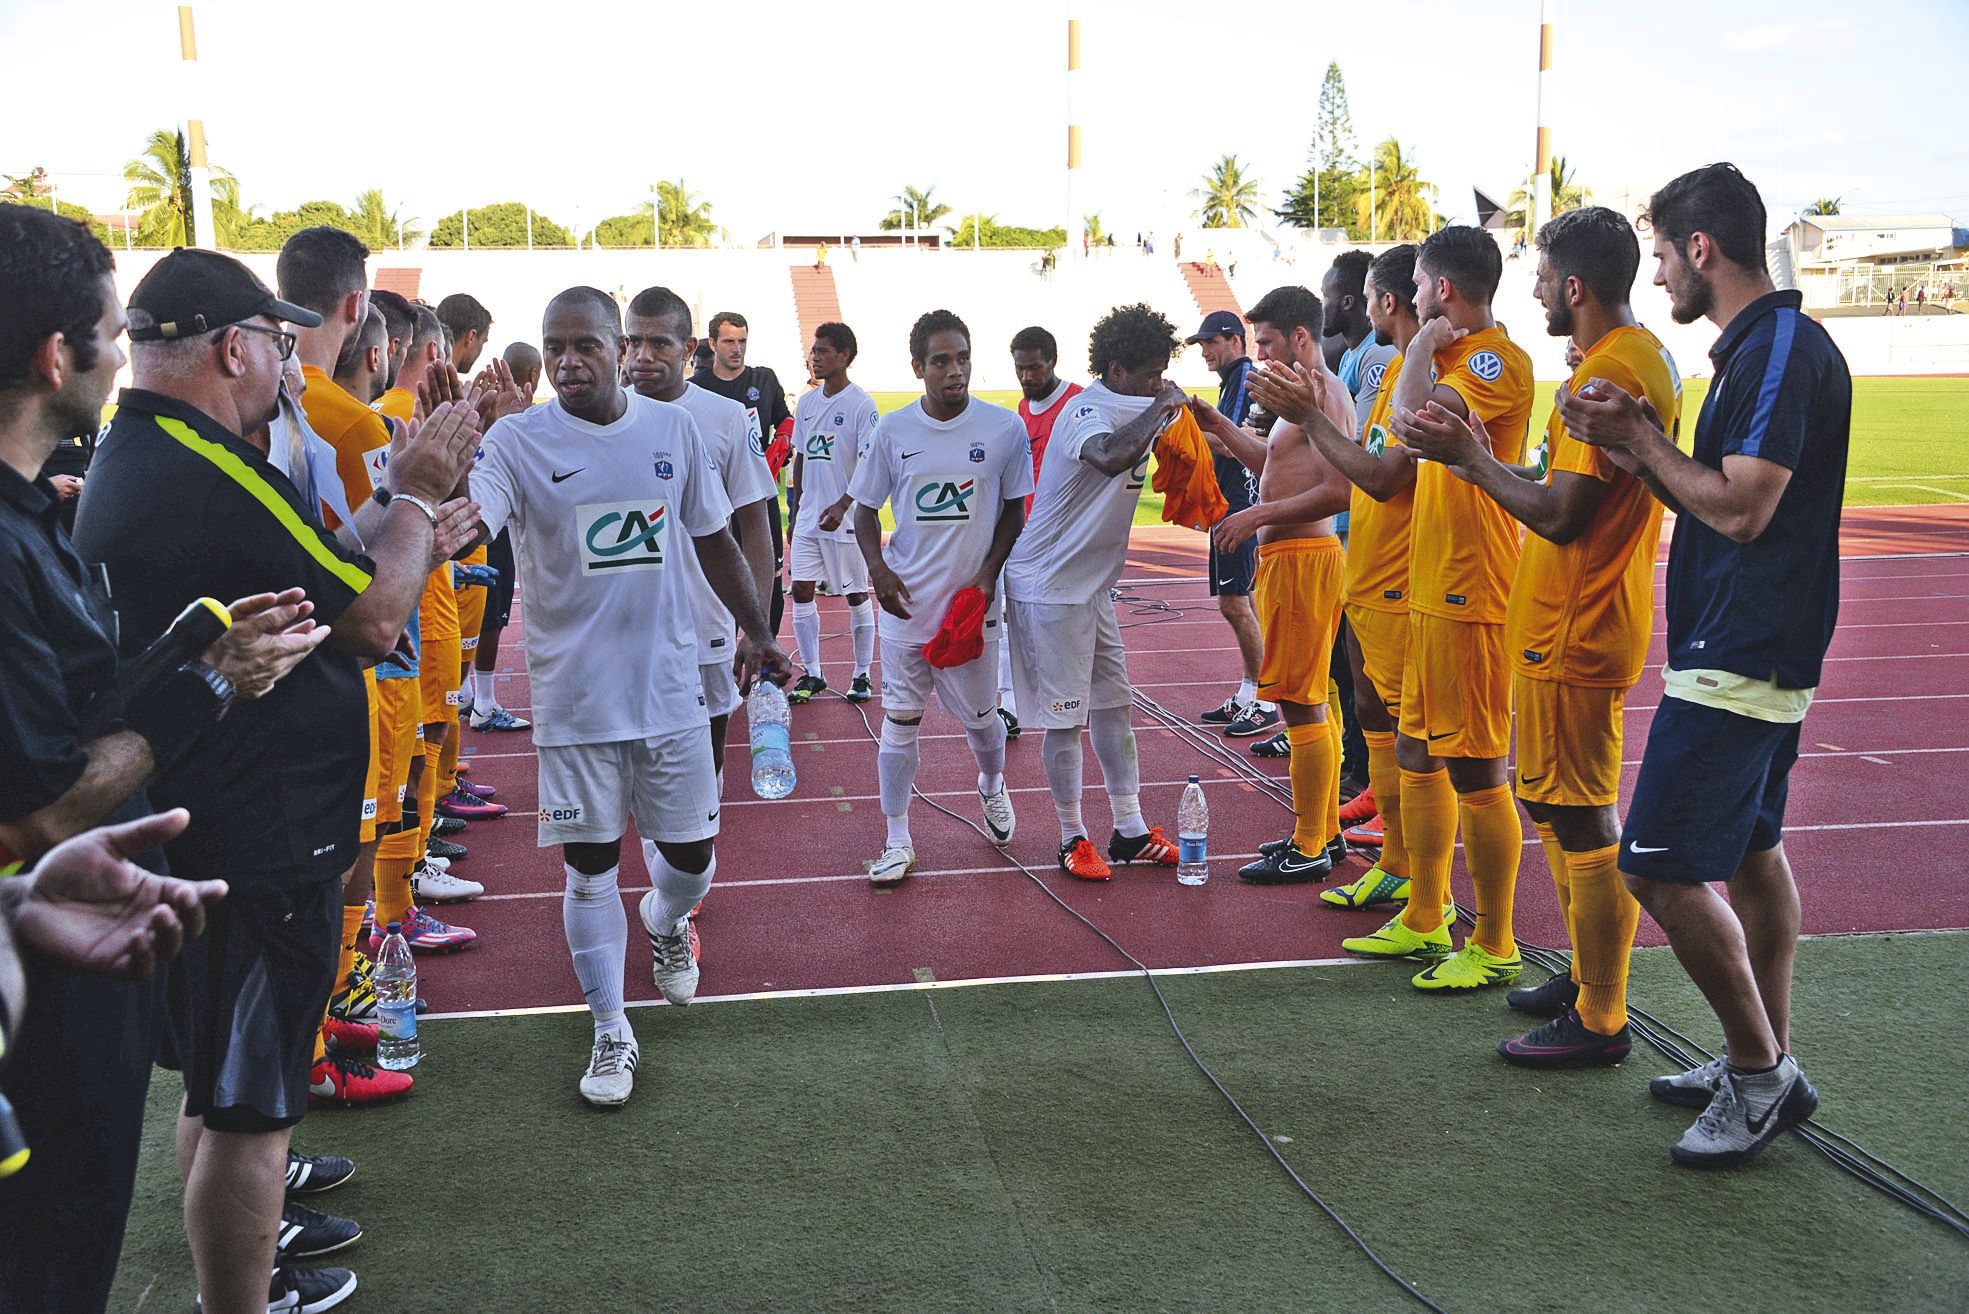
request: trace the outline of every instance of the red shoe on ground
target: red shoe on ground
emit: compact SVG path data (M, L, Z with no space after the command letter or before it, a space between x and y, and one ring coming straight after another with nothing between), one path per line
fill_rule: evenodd
M1342 831L1346 842L1357 846L1379 848L1384 844L1384 820L1377 815Z
M380 1039L380 1029L377 1024L345 1020L331 1015L324 1022L323 1031L331 1045L345 1054L365 1054L374 1052Z
M1342 805L1339 810L1339 819L1343 828L1363 822L1377 815L1378 810L1371 787L1360 793L1352 800Z
M309 1103L317 1105L338 1104L349 1105L375 1103L397 1098L407 1093L415 1083L407 1072L379 1070L341 1053L332 1052L313 1066Z

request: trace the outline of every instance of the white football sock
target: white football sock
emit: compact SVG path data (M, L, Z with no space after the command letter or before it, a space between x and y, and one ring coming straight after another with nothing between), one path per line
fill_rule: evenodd
M666 934L674 934L710 889L716 870L716 853L701 873L688 873L671 865L653 842L644 839L643 846L645 859L657 897L656 910L658 929Z
M965 727L966 736L979 770L979 790L982 795L995 794L1004 787L1004 770L1006 755L1006 727L1002 719L992 712L982 725Z
M794 633L798 655L806 675L822 679L820 643L820 622L817 603L794 601L792 605Z
M1148 833L1139 806L1139 764L1136 740L1132 730L1130 709L1125 707L1094 709L1089 716L1089 733L1095 756L1101 767L1105 789L1109 796L1116 830L1126 837L1134 837Z
M856 675L868 675L874 656L877 635L875 609L873 600L866 600L860 604L850 606L851 630Z
M1079 728L1048 729L1043 737L1042 754L1045 773L1061 828L1063 843L1085 834L1081 813L1081 798L1083 786L1082 754Z
M878 780L882 810L888 822L888 843L912 847L907 814L920 755L918 741L920 722L904 725L884 717L878 753Z
M564 864L566 882L563 906L564 931L571 952L574 970L591 1011L597 1033L607 1030L628 1030L623 1007L623 990L628 924L618 889L619 866L591 876L578 871L572 866Z

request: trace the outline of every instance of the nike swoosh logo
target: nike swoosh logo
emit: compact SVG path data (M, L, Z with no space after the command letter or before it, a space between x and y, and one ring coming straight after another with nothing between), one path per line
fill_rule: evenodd
M1546 778L1545 773L1535 777L1521 775L1520 780L1521 784L1528 785L1534 784Z
M1427 734L1427 741L1433 742L1443 738L1449 737L1457 733L1457 731L1452 731L1439 734Z
M906 461L922 454L922 449L917 452L905 452L900 454L900 460Z
M550 473L552 483L558 484L584 471L585 466L574 471L568 472L564 474L560 473Z
M1652 847L1642 846L1635 842L1630 842L1629 849L1633 854L1648 854L1668 851L1668 846Z
M1313 858L1306 858L1298 861L1288 857L1283 860L1280 865L1281 871L1297 871L1307 869L1319 865Z
M1747 1117L1747 1124L1750 1131L1755 1135L1761 1135L1762 1131L1786 1100L1791 1087L1787 1086L1786 1091L1770 1104L1761 1117Z

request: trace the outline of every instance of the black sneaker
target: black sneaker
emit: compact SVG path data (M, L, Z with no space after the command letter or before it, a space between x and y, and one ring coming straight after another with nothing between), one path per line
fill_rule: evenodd
M1250 737L1266 733L1280 722L1280 713L1274 708L1268 710L1254 703L1241 709L1239 716L1226 726L1225 733L1231 737Z
M352 1220L327 1214L290 1200L285 1204L277 1237L277 1259L281 1261L319 1256L340 1250L360 1240L363 1234L361 1227Z
M467 846L444 839L433 834L427 845L427 855L454 861L462 860L470 855Z
M1325 881L1331 875L1332 865L1324 851L1308 856L1288 838L1281 847L1240 868L1238 878L1249 883L1268 885Z
M1575 1007L1579 992L1577 984L1566 974L1560 974L1535 987L1525 987L1512 990L1506 995L1506 1003L1515 1010L1534 1016L1552 1018L1561 1016Z
M1523 1035L1499 1042L1497 1052L1508 1061L1522 1066L1538 1068L1587 1067L1619 1064L1632 1049L1631 1029L1625 1026L1613 1036L1603 1036L1585 1027L1576 1010L1569 1008L1564 1014Z
M467 823L464 819L444 816L439 816L434 822L431 829L431 834L441 838L446 838L463 832L466 828Z
M1206 724L1227 725L1236 720L1243 711L1243 707L1236 700L1234 696L1226 699L1222 705L1199 714L1198 721Z
M1252 745L1249 751L1254 757L1271 758L1289 758L1291 754L1291 746L1286 733L1281 731Z
M1349 855L1349 849L1343 835L1336 834L1325 845L1324 852L1331 866L1336 868L1346 860Z
M869 702L874 695L870 676L865 673L854 675L849 689L844 696L848 702L859 704Z
M297 1194L313 1194L327 1191L346 1182L353 1176L356 1167L350 1159L338 1156L309 1156L289 1150L285 1180L286 1191Z
M1017 716L1002 706L996 710L1006 726L1006 737L1008 741L1016 740L1020 737L1021 729L1020 723Z
M316 1270L294 1265L283 1265L274 1270L268 1293L268 1314L319 1314L342 1304L357 1288L357 1278L349 1269L336 1268ZM202 1314L202 1297L194 1301L194 1314Z
M790 705L806 705L814 695L823 691L828 687L824 679L811 675L803 675L786 694Z

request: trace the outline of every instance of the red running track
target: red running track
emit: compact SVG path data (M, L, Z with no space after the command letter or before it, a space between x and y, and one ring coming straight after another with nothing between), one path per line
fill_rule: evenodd
M1821 933L1969 927L1969 884L1935 875L1958 864L1969 839L1964 767L1969 764L1969 507L1854 510L1845 519L1842 618L1793 777L1787 841L1803 894L1805 931ZM1122 969L1126 965L974 832L918 803L913 815L919 873L893 892L871 891L861 871L883 842L871 740L855 707L830 694L794 714L798 793L771 804L753 798L740 770L728 780L717 882L703 909L704 996L736 993ZM1168 869L1120 869L1110 884L1076 882L1053 866L1058 834L1038 757L1038 736L1010 745L1007 775L1021 819L1011 853L1151 966L1176 967L1338 957L1340 939L1377 923L1376 914L1337 911L1318 903L1318 886L1255 888L1235 880L1234 867L1291 826L1280 804L1137 712L1144 806L1150 821L1173 829L1174 804L1189 772L1202 773L1212 802L1213 879L1202 889L1179 888ZM560 855L534 847L535 763L528 735L466 733L474 780L496 785L514 815L470 827L464 873L488 886L485 899L439 911L481 933L477 947L425 963L425 993L445 1012L580 1004L560 927ZM1201 579L1201 538L1178 530L1136 530L1126 574L1128 595L1181 613L1122 605L1132 678L1149 697L1186 716L1222 701L1236 677L1235 651ZM977 815L974 769L955 722L934 707L924 723L920 787L968 818ZM1517 905L1519 934L1537 944L1563 942L1546 867L1529 825ZM1626 784L1629 788L1661 682L1652 668L1629 697ZM502 653L501 700L518 711L527 705L522 626L514 625ZM823 601L826 669L839 680L848 653L843 605ZM630 947L630 998L654 998L639 937ZM1085 819L1101 835L1108 820L1090 751ZM648 884L634 846L625 846L623 884L630 899ZM1246 759L1282 780L1285 763ZM1459 860L1455 878L1459 899L1470 895ZM1661 943L1658 931L1644 920L1642 942ZM743 767L743 718L732 734ZM1353 858L1337 880L1365 869Z

